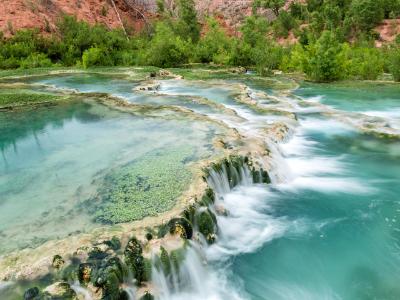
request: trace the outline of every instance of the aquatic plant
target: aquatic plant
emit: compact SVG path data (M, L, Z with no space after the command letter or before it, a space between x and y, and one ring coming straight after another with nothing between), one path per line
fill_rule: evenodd
M113 172L105 177L104 183L100 189L97 200L90 200L88 203L95 214L95 220L99 222L108 223L117 223L138 220L150 215L155 215L170 209L174 205L177 198L189 184L191 177L191 173L186 167L184 162L192 156L192 150L189 146L185 148L171 150L167 152L155 151L144 156L132 163L120 169Z
M16 107L17 106L29 105L42 103L46 103L69 99L67 96L61 96L43 93L34 93L20 92L16 91L12 93L0 93L0 109Z

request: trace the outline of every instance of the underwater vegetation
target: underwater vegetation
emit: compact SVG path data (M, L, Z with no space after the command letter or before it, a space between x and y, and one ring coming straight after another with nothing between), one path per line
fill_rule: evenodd
M165 152L158 150L147 154L140 159L132 163L105 176L104 183L102 184L96 199L92 199L87 201L90 210L94 212L95 220L99 222L112 224L137 220L160 213L172 208L175 203L177 197L184 191L191 179L191 173L186 167L185 162L190 159L193 154L193 149L186 147Z
M19 106L36 104L43 103L48 103L61 100L64 100L68 97L65 97L54 95L42 93L0 93L0 109L4 109Z

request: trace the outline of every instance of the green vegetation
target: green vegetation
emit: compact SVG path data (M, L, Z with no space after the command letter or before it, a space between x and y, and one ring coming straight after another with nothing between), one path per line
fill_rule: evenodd
M136 161L106 176L104 183L99 192L97 199L90 199L87 204L91 207L97 221L107 223L117 223L138 220L150 215L154 215L171 209L176 202L176 198L184 191L191 179L191 174L187 169L183 161L192 155L191 148L180 149L172 150L167 153L157 151L150 153Z
M399 81L399 41L379 48L375 48L375 41L379 39L379 33L373 30L384 18L396 18L400 16L400 0L308 0L304 3L295 1L285 8L283 0L255 0L253 6L253 15L243 20L239 35L230 36L216 19L209 17L199 22L193 0L179 0L172 9L161 0L157 0L160 17L147 26L143 32L139 32L127 37L122 30L110 30L100 24L92 26L67 15L58 22L56 30L50 35L44 36L33 30L24 30L16 32L14 36L7 39L0 35L0 69L15 69L44 68L60 66L73 66L87 68L98 66L139 66L173 67L193 63L207 63L230 66L240 66L254 69L261 75L268 75L274 70L304 73L309 80L323 82L345 79L377 79L385 72L390 72L395 80ZM270 9L275 17L271 21L258 14L261 10Z
M31 104L46 103L64 99L67 97L58 96L49 94L41 93L26 93L24 92L20 93L16 92L11 93L5 92L7 93L0 93L0 108L6 108L10 107L21 106Z

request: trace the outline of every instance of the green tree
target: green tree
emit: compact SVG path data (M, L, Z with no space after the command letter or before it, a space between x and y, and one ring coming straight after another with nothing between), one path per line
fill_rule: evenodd
M391 50L389 56L389 69L392 74L395 81L400 82L400 47L396 47Z
M286 1L284 0L255 0L254 3L255 7L260 7L267 8L271 9L276 16L278 16L281 8L284 6Z
M178 26L178 33L184 38L190 38L193 42L197 42L200 37L200 28L197 17L197 12L196 12L194 0L178 0L178 11L179 15Z
M187 63L192 52L192 44L189 42L184 40L174 32L169 24L160 21L156 26L155 34L147 46L140 50L145 52L138 55L143 56L141 63L143 64L161 67L170 67L182 64Z
M244 24L241 28L242 36L242 40L246 43L253 47L262 40L263 42L265 38L268 30L268 24L266 19L264 18L259 17L255 16L250 16L252 17L247 17L244 22Z
M384 8L383 4L381 0L354 0L351 4L350 10L350 14L353 19L353 25L358 29L362 31L369 31L380 22L381 22L384 17Z
M360 47L356 47L352 49L348 49L349 69L349 75L360 79L369 80L376 80L383 72L384 66L384 62L382 54L379 49L374 48Z
M199 62L206 63L210 62L219 63L227 63L229 62L233 44L231 40L221 28L218 22L212 18L208 20L207 25L206 33L197 45L196 58Z
M343 78L346 73L344 52L343 51L343 47L337 40L334 34L329 31L324 31L319 39L314 43L307 46L302 61L302 66L303 70L310 79L319 82L325 82L337 80Z

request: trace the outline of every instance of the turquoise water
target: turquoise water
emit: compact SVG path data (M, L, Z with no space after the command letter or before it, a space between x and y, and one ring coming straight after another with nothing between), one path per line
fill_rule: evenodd
M234 208L238 201L246 201L253 195L253 203L243 207L251 214L257 215L256 221L244 218L235 229L236 233L243 229L243 235L231 233L233 241L222 240L221 245L225 251L230 250L236 254L221 266L224 274L228 274L228 281L236 284L229 289L240 294L240 298L251 299L400 299L400 217L400 142L376 139L362 134L338 122L316 115L299 114L299 126L291 140L280 146L282 154L281 172L287 177L284 183L276 184L266 190L260 187L239 188L227 197L227 206ZM320 101L344 109L350 107L363 111L384 109L395 110L400 109L399 94L378 89L368 95L368 99L361 103L366 91L348 88L344 92L317 86L299 90L296 94L304 94L307 89L307 97L318 97Z
M396 140L377 139L321 114L316 110L302 110L297 106L298 125L293 127L293 134L287 141L274 147L271 152L278 176L271 186L243 185L223 195L223 204L229 212L229 216L218 216L219 236L216 244L202 250L209 261L206 267L194 253L189 252L187 262L190 289L166 294L161 300L216 299L292 299L296 300L333 299L400 299L400 185L400 142ZM159 154L160 164L165 157L159 152L174 153L179 149L177 163L211 155L210 137L215 136L215 130L200 122L146 119L112 111L101 106L82 103L71 103L32 112L26 111L0 114L0 147L3 157L0 161L0 232L2 240L0 253L37 244L44 240L94 228L96 224L88 214L76 209L81 208L110 174L110 170L118 172L142 160L153 161ZM135 103L176 105L189 108L225 122L242 133L260 137L259 130L278 119L274 116L265 116L235 102L231 82L212 83L169 80L161 82L160 95L133 92L136 83L119 78L97 75L69 76L40 79L34 82L87 92L107 92ZM365 85L357 83L353 86L305 84L293 93L313 103L329 105L344 113L351 111L382 118L392 124L400 121L400 87L393 85ZM191 96L204 97L233 110L242 119L229 118L218 108L189 101ZM249 86L279 95L271 86L252 81L249 76ZM294 108L298 98L285 95L281 101L290 101ZM284 116L277 121L285 122Z
M125 173L132 177L138 172L152 180L151 176L162 178L167 186L174 175L161 168L172 168L173 172L181 171L186 181L191 175L187 168L189 163L212 154L211 140L215 133L215 128L188 120L177 121L136 117L126 113L117 112L100 105L80 102L69 102L54 106L0 113L0 238L0 255L13 250L37 246L50 239L62 238L70 234L88 231L99 225L93 212L93 201L89 200L98 194L102 195L100 187L104 185L104 178L117 178ZM170 209L179 193L190 181L171 182L175 194L169 195L165 203L153 203L151 198L148 202L135 204L140 212L144 206L152 214ZM158 166L163 173L153 174L154 165ZM95 207L109 209L106 204L96 203ZM162 185L156 185L154 189L161 189ZM168 159L175 166L168 166Z
M301 153L296 151L287 155L288 164L295 174L292 182L272 188L264 199L270 205L265 212L269 218L282 219L287 227L280 237L264 245L253 253L237 257L232 263L232 272L243 281L243 287L251 299L400 299L400 289L398 283L400 279L400 251L399 218L400 204L398 196L400 192L400 153L391 153L382 142L348 131L335 131L330 123L328 128L319 122L320 127L307 128L297 138L299 143L315 142ZM286 147L297 147L293 144ZM317 158L321 161L319 166ZM396 144L398 150L400 145Z

